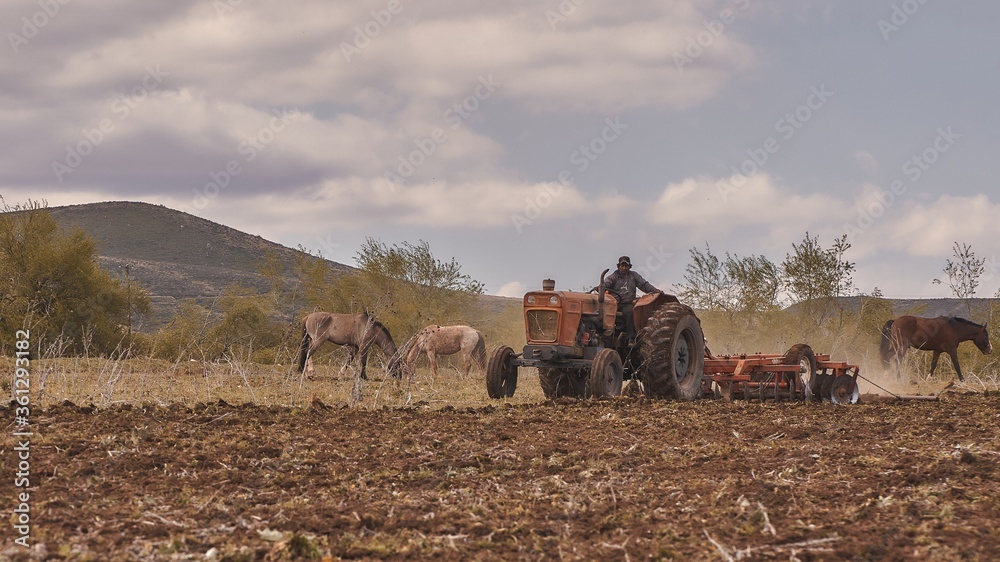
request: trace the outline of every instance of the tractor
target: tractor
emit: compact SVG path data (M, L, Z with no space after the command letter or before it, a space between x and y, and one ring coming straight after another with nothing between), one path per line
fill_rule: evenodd
M618 298L612 293L599 296L597 287L588 292L555 291L555 281L545 279L541 291L530 291L522 297L527 340L521 354L506 346L498 347L488 358L486 378L488 395L496 399L514 396L519 367L535 367L546 399L565 397L598 398L620 396L625 380L630 380L649 397L682 399L713 398L805 401L853 404L859 400L858 379L861 371L857 365L832 360L828 354L816 354L807 343L796 344L783 354L739 354L714 356L707 348L699 319L693 309L679 302L676 296L663 293L646 294L635 301L633 316L636 339L628 340L622 315L617 312Z
M597 287L588 292L556 291L554 281L546 278L540 291L530 291L522 297L527 340L521 354L503 345L492 353L487 364L487 390L491 398L512 397L516 389L519 367L536 367L541 387L547 399L562 397L611 397L621 394L624 380L636 380L648 396L692 400L701 396L706 346L699 319L691 308L679 302L676 296L663 293L653 293L642 296L635 302L633 316L636 338L628 341L621 313L617 313L618 297L611 292L599 296ZM601 274L602 283L607 270Z

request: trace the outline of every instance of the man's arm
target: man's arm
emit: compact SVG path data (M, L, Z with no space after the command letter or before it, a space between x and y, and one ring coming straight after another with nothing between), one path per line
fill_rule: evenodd
M645 293L658 293L662 292L646 280L639 274L636 272L632 272L635 277L636 286Z

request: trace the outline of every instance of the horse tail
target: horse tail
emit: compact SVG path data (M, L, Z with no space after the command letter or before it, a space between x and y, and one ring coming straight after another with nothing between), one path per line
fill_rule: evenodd
M407 350L405 358L405 363L407 368L411 373L414 371L415 365L420 355L423 351L424 343L420 337L421 333L418 333L409 341L407 346L404 346Z
M298 361L297 372L302 373L304 370L307 359L308 349L311 342L311 338L305 325L303 322L302 332L302 336L297 361Z
M481 333L477 331L478 337L477 341L473 349L472 354L473 357L480 369L485 370L486 364L486 355L485 336Z
M892 318L883 325L881 332L880 353L882 363L885 368L889 368L892 355L894 351L893 348L891 331L894 321Z

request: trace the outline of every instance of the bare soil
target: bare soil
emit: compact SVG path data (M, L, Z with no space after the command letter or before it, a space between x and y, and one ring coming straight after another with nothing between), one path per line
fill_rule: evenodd
M0 559L149 560L435 559L440 561L500 559L630 560L651 559L704 560L1000 560L1000 442L997 438L1000 396L950 394L935 402L900 401L865 395L858 405L654 401L643 398L435 408L423 403L411 407L372 409L333 407L318 401L304 408L231 405L221 402L194 406L129 405L101 409L64 403L32 414L31 469L31 549L14 545L12 523L4 526ZM0 496L9 515L15 496L11 424L4 445ZM2 419L13 420L14 410L5 408Z

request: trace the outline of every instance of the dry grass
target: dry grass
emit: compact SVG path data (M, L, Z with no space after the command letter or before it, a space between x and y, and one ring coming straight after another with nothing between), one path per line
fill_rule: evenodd
M240 361L172 363L154 359L65 358L36 360L31 365L32 400L36 407L45 407L67 401L80 405L106 406L147 403L159 405L212 403L222 401L232 404L255 404L265 406L307 406L315 399L329 405L349 405L355 407L374 408L424 404L434 407L479 407L490 402L486 394L485 374L474 369L467 378L459 369L460 365L442 361L438 377L434 377L428 368L420 366L412 380L398 380L388 377L378 361L369 361L368 380L356 381L356 367L340 372L342 364L335 356L329 363L317 362L313 376L302 376L290 365L265 365ZM511 403L536 403L544 399L535 370L521 369L516 397L507 400ZM8 359L1 362L7 372L13 372L13 361Z

